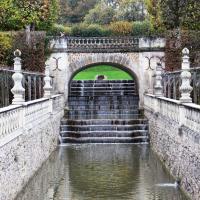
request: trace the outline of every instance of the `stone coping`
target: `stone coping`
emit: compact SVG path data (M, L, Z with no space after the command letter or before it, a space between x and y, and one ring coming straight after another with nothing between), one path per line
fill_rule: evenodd
M200 105L199 105L192 103L182 103L178 100L176 100L164 97L156 97L155 95L151 94L143 94L150 97L155 98L159 100L167 101L167 102L176 104L181 106L185 106L187 108L191 109L198 110L199 113L200 111Z
M0 108L0 114L10 111L23 107L31 106L32 105L43 102L48 101L50 99L54 99L58 97L62 97L64 95L62 94L55 94L57 95L53 95L51 98L47 99L49 98L42 98L26 102L25 102L21 105L10 105L6 107Z
M17 109L23 106L21 105L9 105L9 106L1 108L0 109L0 114L10 111Z

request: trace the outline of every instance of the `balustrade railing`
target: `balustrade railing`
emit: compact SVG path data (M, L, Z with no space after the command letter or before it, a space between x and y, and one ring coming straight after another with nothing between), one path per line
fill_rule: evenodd
M190 105L191 106L185 105L185 125L192 130L196 132L199 132L200 128L200 106L198 105L192 105L194 106Z
M179 71L169 72L163 73L162 78L163 86L163 90L164 96L168 98L173 99L179 100L181 96L180 90L181 82L181 76L180 76L182 71L181 70ZM189 70L191 73L191 85L193 88L191 95L193 102L193 103L198 104L200 105L200 67L196 68L192 68Z
M23 72L24 77L23 82L22 84L25 89L25 101L29 101L41 98L43 97L44 92L43 88L44 84L44 79L45 75L41 73L25 72ZM12 103L13 95L11 91L12 87L13 89L14 82L12 78L12 76L14 72L14 70L2 69L0 69L0 107L4 107L9 105Z
M57 47L54 48L62 48L65 42L67 45L67 49L65 49L69 52L91 52L95 53L102 52L127 52L135 50L139 50L139 38L131 37L57 37L59 38L54 37L53 39L52 37L53 45L54 43Z
M37 100L25 103L25 124L30 124L37 123L39 119L41 122L43 118L44 119L45 116L48 116L48 113L50 113L49 101L46 99L39 99L41 100Z
M139 47L139 40L138 38L128 37L111 37L113 38L105 37L98 37L83 38L75 37L71 37L67 38L67 45L68 51L83 51L81 50L88 51L92 51L92 52L101 50L108 51L130 51L134 49L138 49Z
M157 112L158 112L163 116L169 118L169 119L178 123L179 123L180 118L179 113L180 105L179 107L178 101L168 100L170 99L165 98L161 98L156 100L158 101L157 104Z
M21 106L11 106L8 108L0 109L0 140L5 137L12 133L16 130L20 128L22 124L22 121L20 117L21 115L21 109L19 107Z

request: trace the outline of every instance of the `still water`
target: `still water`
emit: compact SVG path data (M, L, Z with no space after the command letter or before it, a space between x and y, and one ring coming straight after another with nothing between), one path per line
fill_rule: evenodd
M187 199L179 189L173 185L168 184L175 182L172 178L161 164L155 155L150 149L148 145L114 144L86 144L84 145L70 145L66 147L61 147L51 155L48 160L36 174L16 199L17 200L185 200Z

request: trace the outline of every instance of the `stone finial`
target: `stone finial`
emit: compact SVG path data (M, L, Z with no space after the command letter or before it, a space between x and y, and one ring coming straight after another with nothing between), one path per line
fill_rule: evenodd
M52 87L51 84L50 72L50 68L49 65L46 64L45 71L45 76L44 80L45 84L43 88L44 90L44 97L46 98L50 98L51 96Z
M182 60L182 70L181 77L182 83L180 88L181 96L180 101L183 103L192 103L192 98L190 96L191 93L193 88L192 88L190 84L191 80L190 66L189 57L189 50L186 48L185 47L182 51L183 55Z
M162 79L162 66L160 62L158 62L156 68L155 79L154 92L155 96L159 97L163 96L163 92Z
M14 70L15 72L12 77L14 81L14 86L11 90L12 94L13 92L14 97L12 101L12 104L15 105L21 105L25 100L25 90L22 85L23 75L21 69L21 60L20 55L21 57L21 51L17 49L14 53L15 58L14 59Z

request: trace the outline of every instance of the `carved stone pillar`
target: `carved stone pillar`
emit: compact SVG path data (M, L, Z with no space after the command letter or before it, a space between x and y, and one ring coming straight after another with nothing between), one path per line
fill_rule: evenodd
M155 96L159 97L163 96L163 92L162 79L162 67L161 63L157 63L155 76L155 80L154 91Z
M13 92L14 97L12 101L12 104L15 105L19 105L23 104L23 103L25 100L25 90L22 85L23 76L21 70L21 60L20 55L21 57L21 51L17 49L14 53L15 58L14 59L14 70L15 72L12 77L14 81L14 86L11 90L12 94Z
M50 98L51 96L52 87L51 84L50 71L50 67L47 65L46 64L45 71L45 79L44 77L45 84L43 88L44 90L44 98Z
M183 53L182 70L181 77L182 83L180 89L181 94L181 98L180 99L181 103L192 103L192 98L190 96L191 93L193 88L192 88L190 84L191 80L191 74L189 70L190 69L189 54L189 50L186 48L184 48L182 52Z

